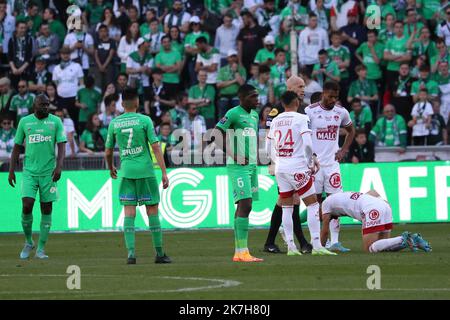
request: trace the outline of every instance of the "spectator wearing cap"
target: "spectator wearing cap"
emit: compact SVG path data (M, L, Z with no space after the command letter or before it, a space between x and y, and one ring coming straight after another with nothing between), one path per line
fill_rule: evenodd
M275 62L275 52L274 48L275 44L275 40L273 36L271 35L267 35L264 39L263 44L264 42L264 48L260 49L257 53L254 62L260 64L267 64L270 68Z
M184 10L184 6L183 1L179 0L175 0L173 3L172 10L166 16L164 20L164 31L166 34L169 33L171 27L174 26L180 27L179 28L182 33L187 33L189 30L189 21L191 17L189 13Z
M133 23L128 26L126 34L121 38L117 51L117 54L120 59L121 65L120 72L126 72L126 66L128 58L130 53L137 51L138 47L137 46L137 42L139 38L140 33L139 32L139 24L137 22Z
M16 124L18 124L21 119L26 116L33 112L33 104L36 96L30 92L27 80L21 79L18 84L18 93L12 97L10 106L9 110L15 113L16 119Z
M154 61L152 56L149 52L149 42L145 41L142 37L137 40L137 51L131 53L127 59L126 72L129 76L128 83L130 86L137 89L138 93L141 97L141 102L144 101L144 110L149 110L149 93L150 81L151 69L154 65Z
M220 63L220 55L219 51L215 48L208 44L206 37L200 37L196 39L196 43L198 50L197 58L196 59L195 72L199 72L202 70L207 72L207 78L206 82L209 84L214 85L217 83L217 79L218 71Z
M161 116L162 112L166 111L175 106L175 99L170 95L163 82L163 76L164 72L158 68L154 68L152 71L152 83L149 92L150 108L149 114L146 109L146 113L151 115L152 118L158 118Z
M115 55L117 50L116 43L113 39L111 39L106 25L101 25L98 30L98 38L95 43L94 48L95 70L94 69L95 80L96 86L100 88L103 92L105 90L106 86L115 76L115 67L113 59Z
M2 55L2 60L6 57L8 53L8 49L9 41L13 35L15 28L16 20L14 16L10 15L7 11L7 0L0 0L0 21L2 21L3 33L1 38L0 36L0 52Z
M63 105L67 110L71 119L74 121L76 128L78 125L79 108L75 106L77 93L80 86L84 85L84 76L82 68L80 64L71 61L70 56L71 52L69 48L63 47L60 51L61 63L55 67L52 76L52 80L57 86L57 92L60 99L60 105Z
M263 48L263 39L266 35L268 31L260 27L256 22L254 17L251 12L247 10L243 10L241 14L243 20L244 26L241 30L237 38L238 42L238 52L239 62L246 68L247 72L250 70L250 66L254 61L256 55L259 49Z
M11 81L6 77L2 77L4 78L0 78L0 115L8 114L12 113L9 110L11 100L14 94L14 90L11 87Z
M68 33L64 40L63 46L69 49L71 53L70 57L72 61L81 65L84 73L85 78L88 75L90 66L90 56L93 56L94 52L94 39L90 34L83 31L83 25L81 28L72 30L72 32Z
M16 87L20 79L28 76L30 64L33 56L33 39L28 35L27 30L27 26L25 22L16 22L16 30L13 36L9 41L8 48L8 57L10 69L10 76L11 82L13 87Z
M238 60L237 51L233 49L230 49L227 54L227 65L221 68L220 68L217 79L217 86L219 98L218 103L218 119L222 118L229 109L239 105L239 100L237 96L238 91L240 86L245 85L246 75L246 71L244 67L238 64Z
M164 72L163 77L163 81L169 95L175 97L179 89L180 81L180 74L182 67L182 57L179 51L173 49L171 43L170 37L166 35L162 39L162 48L160 52L156 55L155 59L155 63L156 67L160 68Z
M388 104L383 108L383 114L377 121L375 125L372 129L370 134L369 141L373 142L376 146L397 147L402 148L401 154L406 151L407 139L407 130L405 120L401 116L396 114L394 105Z
M201 37L206 38L208 44L210 41L210 37L208 33L203 31L200 22L200 18L197 16L192 16L190 19L190 23L189 32L186 36L184 40L184 50L186 55L187 65L189 77L189 84L192 85L197 82L197 75L195 70L196 58L199 52L198 48L196 44L196 40Z
M63 43L64 40L66 36L66 29L64 25L61 21L57 19L57 15L56 11L52 8L47 8L44 10L43 17L44 21L46 21L49 25L49 27L51 34L56 34L57 38L58 36L59 43Z
M50 32L49 24L47 22L43 22L40 27L39 35L36 39L36 47L38 55L43 58L46 62L49 71L52 72L54 68L58 61L59 56L58 56L60 45L59 39L56 34Z
M300 33L298 47L298 57L300 65L306 67L312 72L314 65L318 63L318 55L320 50L326 50L329 46L329 41L327 32L323 29L318 26L318 21L317 16L313 13L309 13L309 19L308 26Z
M46 85L51 82L52 78L51 72L47 71L46 64L46 60L41 56L39 56L35 59L33 71L30 73L29 80L29 90L34 93L37 94L45 93Z
M215 109L215 101L216 91L213 85L207 83L207 77L208 75L206 71L200 70L198 73L198 84L191 87L188 94L189 96L188 104L194 104L199 110L199 114L205 118L206 125L208 129L213 128L216 122L215 119L216 110Z
M444 8L446 15L446 20L441 23L437 28L437 36L445 40L445 45L450 48L450 3Z
M239 28L233 24L233 17L229 12L223 16L223 24L217 29L215 39L214 47L218 49L220 53L221 57L221 62L220 66L223 67L228 63L227 55L230 50L237 50L237 37L239 33Z

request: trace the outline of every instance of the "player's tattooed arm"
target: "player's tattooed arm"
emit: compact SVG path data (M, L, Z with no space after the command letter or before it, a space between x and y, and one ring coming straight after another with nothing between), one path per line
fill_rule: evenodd
M58 153L56 167L53 173L52 178L54 182L56 182L60 180L63 165L65 154L65 142L63 142L57 144L58 149Z
M12 155L11 153L10 166L8 180L10 186L15 187L16 182L15 169L19 159L20 154L20 150L21 146L17 144L15 144L13 148Z

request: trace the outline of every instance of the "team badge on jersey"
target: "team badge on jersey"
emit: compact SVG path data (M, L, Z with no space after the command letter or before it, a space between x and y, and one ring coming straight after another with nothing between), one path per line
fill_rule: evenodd
M336 188L340 188L341 186L341 178L339 173L333 173L329 179L329 182L332 187Z
M219 122L221 124L225 124L227 122L228 118L229 117L224 116Z
M372 220L376 220L378 219L380 215L378 211L374 209L373 211L372 209L369 213L369 218Z

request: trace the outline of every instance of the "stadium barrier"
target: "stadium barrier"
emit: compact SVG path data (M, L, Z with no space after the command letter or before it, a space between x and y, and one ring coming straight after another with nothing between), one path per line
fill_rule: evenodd
M343 189L364 192L374 188L392 204L394 223L418 223L449 222L450 174L450 161L440 161L438 162L414 162L359 164L345 164L341 165ZM162 227L168 229L210 228L232 228L234 208L231 186L225 166L214 168L177 168L169 170L170 187L161 194L160 212ZM108 171L64 171L58 186L60 200L54 204L52 231L109 231L121 229L124 217L122 208L118 200L118 180L110 179ZM17 186L13 189L8 184L7 173L0 173L0 185L2 204L0 219L0 232L21 232L21 199L20 195L21 173L17 173ZM259 184L260 200L255 202L250 219L251 226L266 227L270 221L271 213L277 197L277 188L274 177L268 175L268 167L259 167ZM136 222L136 227L144 229L148 223L144 208L140 208ZM34 230L39 230L39 206L35 206L34 212L35 216ZM357 222L349 218L343 218L341 224L354 224ZM160 179L160 170L155 172Z

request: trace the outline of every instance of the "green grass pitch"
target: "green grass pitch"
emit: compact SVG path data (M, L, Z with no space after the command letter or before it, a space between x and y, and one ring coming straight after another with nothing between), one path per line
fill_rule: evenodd
M402 299L450 299L450 224L430 224L426 225L397 225L393 234L397 235L402 231L421 232L433 247L433 253L403 251L398 253L367 254L362 252L360 230L356 227L341 227L341 241L352 250L349 254L321 257L308 255L289 257L283 254L263 254L262 249L267 230L250 230L250 247L253 255L265 258L265 262L257 264L232 263L233 245L233 234L231 230L212 230L169 232L164 234L167 252L175 262L170 265L157 265L153 263L154 255L149 232L138 232L136 241L138 265L126 266L123 234L116 233L51 234L47 248L51 260L45 261L32 260L22 261L17 258L23 243L22 235L0 235L0 299ZM66 284L68 276L66 272L68 265L78 265L81 270L81 290L68 290ZM368 276L367 269L369 265L378 265L381 269L381 290L368 290L366 284Z

